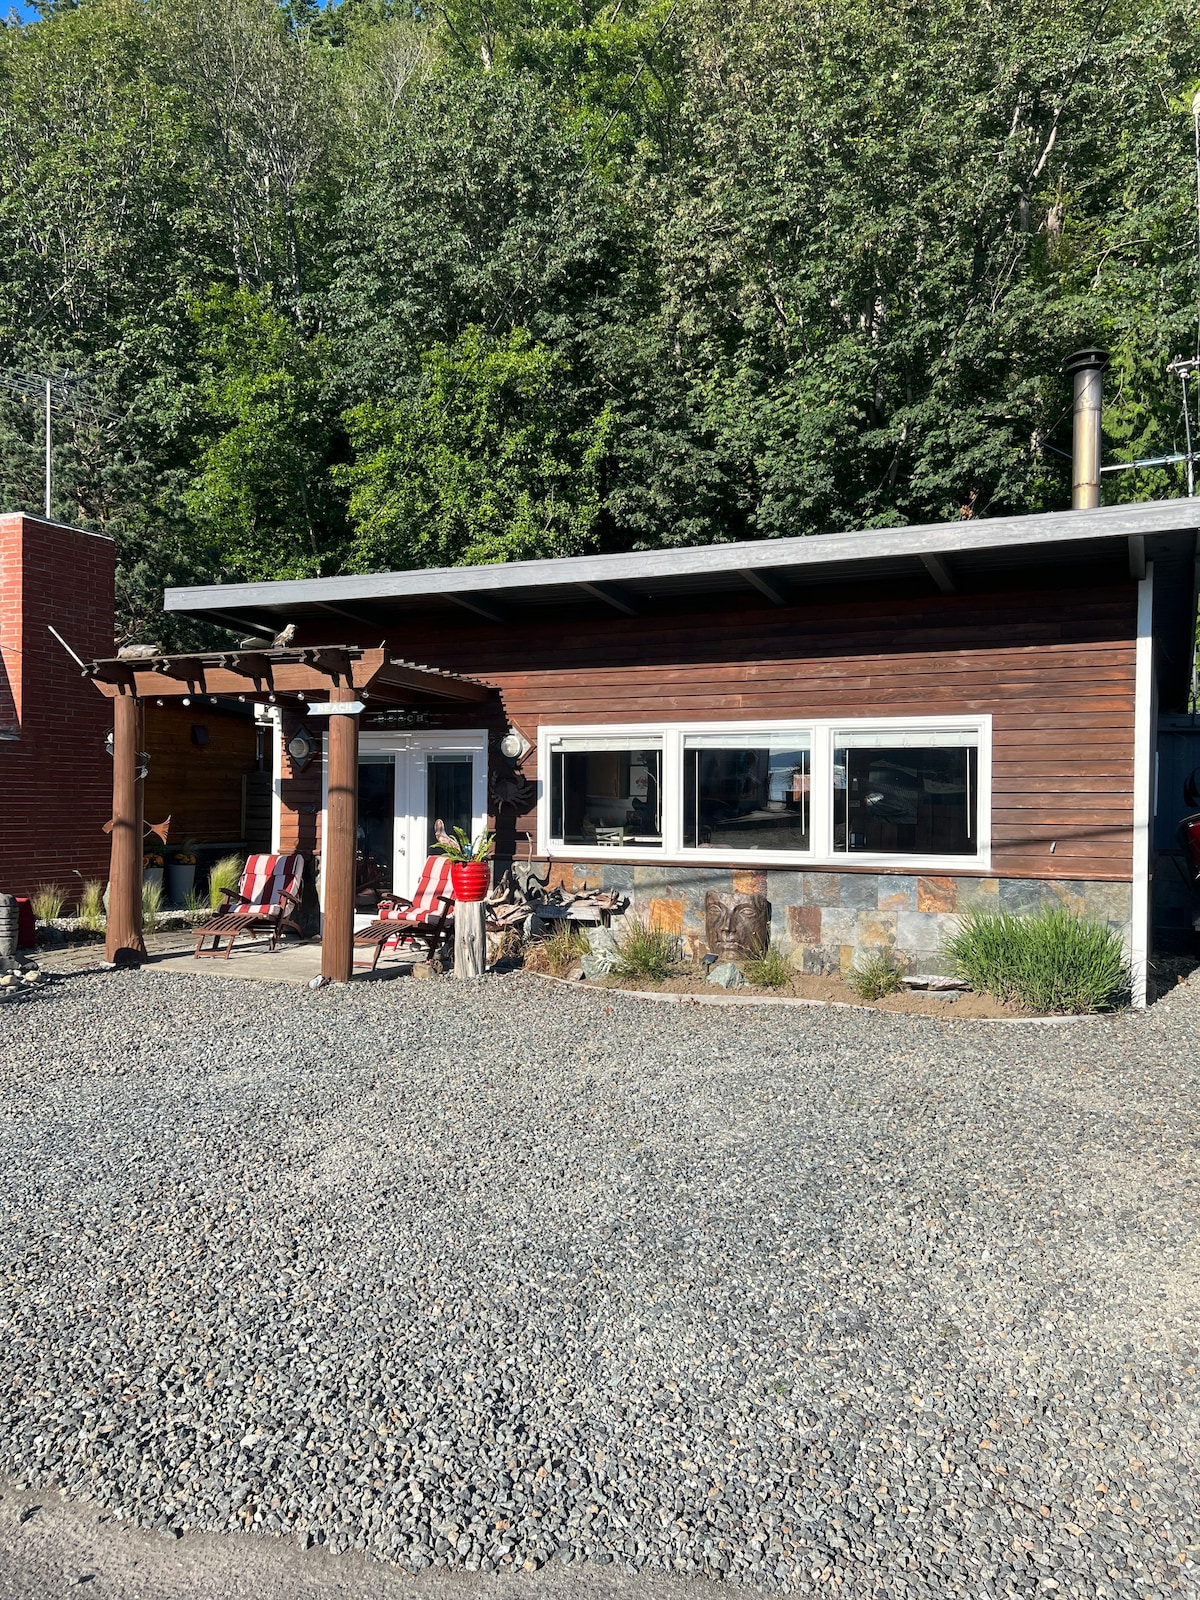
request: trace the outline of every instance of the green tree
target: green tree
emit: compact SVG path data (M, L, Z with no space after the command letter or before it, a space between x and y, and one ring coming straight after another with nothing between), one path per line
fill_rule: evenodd
M337 426L323 339L305 340L261 292L215 290L197 306L195 314L200 330L198 401L202 414L197 474L183 496L199 539L218 551L223 567L250 578L311 576L338 565L345 536L343 509L330 470L344 443Z
M347 417L356 461L336 474L350 488L350 512L355 531L350 563L357 570L495 562L581 554L593 546L611 419L607 412L572 422L560 412L560 360L519 330L503 341L489 341L481 329L472 329L452 346L436 346L423 357L424 386L411 399L364 402Z

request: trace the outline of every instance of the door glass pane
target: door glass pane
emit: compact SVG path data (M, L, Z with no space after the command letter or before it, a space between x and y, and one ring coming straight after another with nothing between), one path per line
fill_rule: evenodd
M974 748L926 747L898 744L872 747L838 746L834 754L834 843L839 851L894 855L968 855L977 853L978 751Z
M440 821L448 833L453 834L455 827L461 828L468 836L472 836L473 820L472 789L472 759L469 753L430 754L427 764L427 803L426 814L427 830L426 853L431 853L435 842L436 824Z
M809 848L810 814L810 759L806 735L779 736L765 735L721 741L713 736L687 737L684 749L684 846L729 851L757 850L804 851Z
M555 836L566 844L649 847L661 846L661 748L606 748L590 750L560 748L553 753L551 807Z
M358 809L356 875L356 909L369 911L382 895L393 891L395 800L394 755L374 755L360 761L358 772Z

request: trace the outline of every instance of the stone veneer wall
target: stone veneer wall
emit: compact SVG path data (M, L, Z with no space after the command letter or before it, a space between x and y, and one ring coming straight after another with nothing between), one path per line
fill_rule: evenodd
M792 952L794 961L805 971L823 973L847 970L859 952L885 948L907 957L915 971L940 971L939 944L961 912L978 907L1024 914L1057 904L1111 925L1130 944L1132 891L1130 883L824 871L748 870L593 863L586 865L553 865L549 884L616 889L630 896L632 912L681 937L693 959L705 952L705 896L709 890L763 893L771 903L771 939Z

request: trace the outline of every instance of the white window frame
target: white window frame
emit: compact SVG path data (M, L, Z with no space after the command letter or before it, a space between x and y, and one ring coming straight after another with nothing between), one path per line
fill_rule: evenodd
M664 722L628 724L543 724L538 733L538 853L543 859L613 863L732 866L736 868L777 867L863 868L896 872L989 872L991 867L992 771L992 716L986 714L962 716L807 718L763 721ZM833 752L837 734L926 732L962 733L975 739L978 751L977 852L967 855L918 855L833 850ZM683 845L682 778L684 735L723 734L738 737L757 734L800 734L809 738L811 783L810 848L806 851L729 851ZM662 819L663 843L660 847L571 845L550 836L551 747L562 737L627 738L634 747L646 739L663 740Z

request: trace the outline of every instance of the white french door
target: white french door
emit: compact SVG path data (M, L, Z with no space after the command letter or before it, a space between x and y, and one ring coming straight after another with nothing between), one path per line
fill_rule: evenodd
M485 829L487 818L487 735L483 729L458 732L367 732L360 734L358 838L359 879L362 901L370 902L370 890L412 896L432 845L435 822L440 821L450 830L460 826L473 838ZM356 907L360 915L370 911L368 902Z

